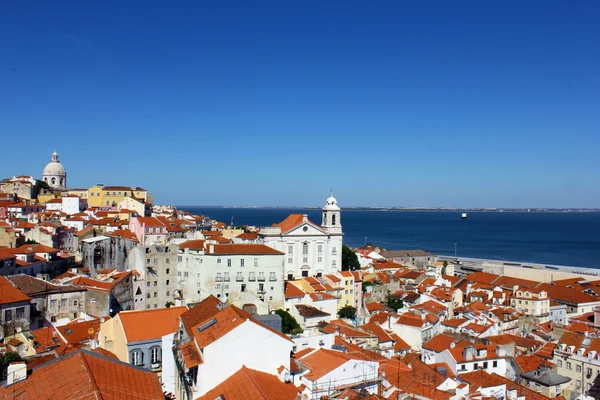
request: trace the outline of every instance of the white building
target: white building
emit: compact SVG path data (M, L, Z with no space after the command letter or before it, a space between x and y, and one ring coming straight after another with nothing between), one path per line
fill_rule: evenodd
M47 164L43 171L43 179L51 188L64 190L67 186L67 176L66 171L64 167L59 161L59 155L55 150L52 155L51 162Z
M178 258L178 289L186 303L196 303L211 295L215 296L221 301L241 307L246 304L256 304L259 314L267 313L273 310L283 308L284 302L284 286L283 273L284 257L283 253L263 244L209 244L201 240L194 240L181 243Z
M259 234L267 245L277 250L285 253L285 273L287 281L298 277L331 274L341 270L342 239L343 235L341 221L340 209L335 198L331 195L326 202L326 206L322 208L322 222L320 226L307 219L307 215L299 214L292 214L283 221L270 227L262 227Z
M62 196L62 211L69 215L78 214L86 208L85 203L79 196L70 195L68 196Z

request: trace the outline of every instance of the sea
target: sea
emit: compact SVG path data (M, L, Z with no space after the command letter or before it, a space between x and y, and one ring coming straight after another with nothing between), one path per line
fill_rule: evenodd
M351 247L358 247L368 243L391 250L410 249L422 249L437 255L445 255L463 257L513 261L600 269L600 212L468 212L467 220L460 219L462 212L444 211L367 210L342 209L341 220L345 244ZM181 206L177 208L199 215L204 215L216 220L237 226L243 225L268 226L281 221L293 212L307 214L310 220L320 225L321 209L283 208L241 208Z

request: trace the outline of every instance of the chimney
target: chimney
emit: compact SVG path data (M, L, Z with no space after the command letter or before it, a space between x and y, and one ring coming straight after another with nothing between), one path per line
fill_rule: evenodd
M308 221L308 216L307 214L303 214L302 217L302 221L303 223L307 223Z
M471 361L474 357L474 349L472 346L468 346L464 348L463 353L464 357L466 361Z
M212 254L214 253L214 246L212 243L209 247L209 253Z
M13 362L8 366L7 373L7 384L10 385L20 381L26 379L27 375L27 370L25 362Z

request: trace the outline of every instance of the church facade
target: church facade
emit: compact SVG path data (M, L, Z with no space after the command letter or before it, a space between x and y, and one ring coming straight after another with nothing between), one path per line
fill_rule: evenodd
M337 204L337 200L331 195L326 201L326 205L322 209L322 220L320 225L309 220L306 214L291 214L285 220L270 227L261 228L259 234L265 244L279 251L285 253L284 272L285 279L290 280L301 277L326 275L341 271L342 240L343 236L341 221L341 211Z

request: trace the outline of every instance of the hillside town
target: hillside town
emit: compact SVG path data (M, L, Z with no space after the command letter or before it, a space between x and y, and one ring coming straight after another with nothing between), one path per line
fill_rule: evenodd
M443 259L421 249L383 249L375 243L352 249L344 245L343 212L333 194L325 200L320 221L311 221L306 214L293 214L268 226L234 226L169 206L155 205L152 194L140 187L95 184L85 188L69 188L66 171L55 151L40 176L8 176L0 182L0 360L0 398L21 399L64 398L222 400L364 399L371 400L428 399L508 399L600 399L600 282L585 277L524 279L516 274L495 274L463 268L457 259Z

